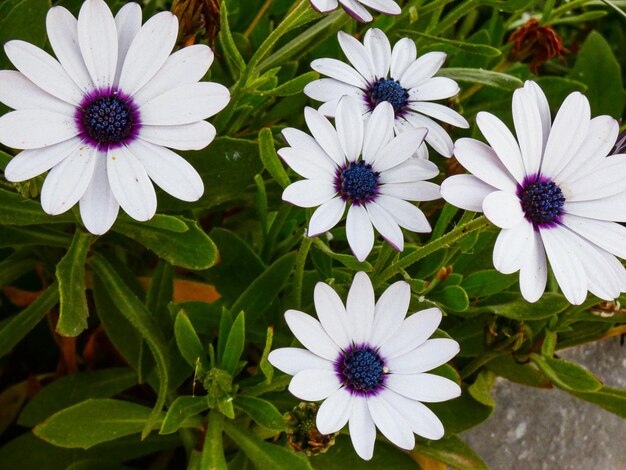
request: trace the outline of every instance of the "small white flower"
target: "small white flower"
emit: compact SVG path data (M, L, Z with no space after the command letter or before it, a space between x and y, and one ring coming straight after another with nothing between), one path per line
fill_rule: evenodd
M41 201L44 211L53 215L63 213L79 202L82 220L89 231L95 234L105 233L115 221L120 206L134 219L144 221L153 217L158 202L151 180L172 196L189 202L200 198L204 190L200 176L188 162L166 147L182 150L202 149L215 138L215 127L203 120L221 110L229 102L229 91L222 85L200 81L213 61L213 53L209 47L202 45L190 46L170 55L178 36L178 20L169 12L158 13L142 26L140 6L135 3L127 3L114 18L104 0L85 0L77 20L63 7L51 8L47 17L47 28L50 44L58 60L31 44L16 40L5 44L6 54L19 71L0 71L0 101L16 110L0 117L0 142L9 147L25 150L15 157L6 168L5 177L12 182L24 181L50 170L42 188Z
M283 130L283 135L291 147L283 148L278 151L282 159L296 172L307 179L293 183L284 189L282 199L300 207L319 207L314 213L309 223L308 236L313 237L330 230L341 220L347 204L351 205L347 215L346 228L349 245L359 261L365 260L373 247L374 235L373 226L396 250L403 251L404 242L401 227L416 232L431 232L431 227L422 211L407 201L427 201L440 198L439 186L426 180L439 174L437 166L429 161L410 158L421 144L427 131L422 128L409 130L393 138L393 109L389 103L384 103L376 109L365 126L355 97L345 96L337 107L336 128L319 112L311 108L305 108L305 119L313 137L297 129L289 128Z
M371 282L365 273L359 272L354 278L345 306L335 291L325 283L317 283L314 293L315 307L319 321L300 311L290 310L285 313L287 324L295 336L308 349L282 348L271 352L268 359L275 367L293 376L288 390L298 398L308 401L325 400L320 407L316 420L317 429L323 434L338 432L347 422L354 448L361 458L368 460L372 457L377 427L386 438L401 448L409 450L415 446L414 433L429 439L440 439L444 434L443 425L434 413L420 402L439 402L459 397L462 389L454 382L441 376L424 373L447 362L460 351L457 341L445 338L427 339L434 333L442 318L441 312L436 308L420 311L405 319L411 296L409 284L401 281L392 284L376 302Z
M323 78L309 83L303 90L309 97L325 103L318 109L326 116L334 116L339 99L346 94L359 98L363 115L369 115L380 102L390 102L395 112L395 122L396 134L408 128L424 127L429 130L426 141L437 152L446 157L452 156L453 142L443 127L431 118L465 129L470 126L460 114L446 106L431 101L449 98L457 94L459 90L458 83L448 78L434 76L444 63L447 54L440 52L430 52L418 58L414 41L408 38L400 39L392 48L386 35L380 29L371 29L366 32L363 44L350 35L340 31L338 37L340 45L352 67L336 59L326 58L314 60L311 65L313 69L331 78ZM417 155L421 158L428 158L427 146L422 144Z
M366 6L376 11L389 15L400 15L401 9L396 0L310 0L313 9L321 13L326 13L335 10L340 4L346 12L355 19L360 22L369 22L373 20L372 16L365 7Z
M545 290L547 275L546 255L565 297L573 304L582 304L588 291L603 299L612 300L626 290L626 271L615 255L626 258L626 228L614 222L626 222L626 155L607 156L617 139L619 126L615 119L602 115L591 120L589 101L579 92L571 93L563 103L552 124L547 99L536 83L528 80L523 87L514 92L512 108L517 140L501 120L484 111L477 115L477 124L490 146L473 139L462 138L455 143L455 154L460 163L474 175L456 175L445 180L441 189L443 197L450 203L467 210L483 212L491 222L502 229L494 247L493 260L495 268L506 275L520 270L519 281L522 294L530 303L538 300Z

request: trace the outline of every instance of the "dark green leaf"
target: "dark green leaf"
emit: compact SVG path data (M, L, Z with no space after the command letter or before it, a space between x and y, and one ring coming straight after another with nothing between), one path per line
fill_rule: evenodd
M531 354L531 358L534 363L552 383L558 387L568 391L587 392L594 392L599 390L602 386L601 382L592 374L580 366L576 364L563 360L555 358L542 356L537 354Z
M470 298L479 297L486 297L501 292L513 284L517 281L517 276L513 275L505 275L493 269L489 269L472 273L464 278L461 285L465 290Z
M529 364L516 362L512 355L502 355L492 360L486 365L487 369L493 372L497 375L513 382L528 386L543 388L550 388L552 385L539 370Z
M564 297L555 293L546 293L536 302L531 304L522 299L516 294L500 294L490 297L484 302L479 303L479 306L468 309L468 312L479 313L490 312L498 315L517 320L525 320L527 321L548 318L562 311L570 305Z
M432 293L429 297L433 300L441 304L445 309L449 309L453 311L463 311L467 309L469 305L468 295L462 287L456 285L452 285L436 291Z
M243 411L258 424L266 428L276 431L281 431L285 429L285 422L283 416L274 405L267 401L259 398L243 395L238 395L234 401L234 406L242 410Z
M404 451L394 446L383 441L376 442L374 454L371 460L367 461L362 460L356 453L350 440L350 437L346 435L337 435L335 445L330 448L328 452L316 455L315 457L310 459L312 467L318 470L345 470L349 469L368 470L380 470L384 469L395 470L419 470L419 467L413 459Z
M38 46L43 46L46 38L45 21L46 15L51 5L50 0L5 0L0 17L0 44L4 45L8 40L20 39L31 43ZM7 69L10 63L3 50L0 50L0 69Z
M240 73L246 66L245 62L240 53L233 39L228 19L227 5L225 1L222 1L220 8L220 26L219 39L226 56L229 60L233 62Z
M162 329L166 331L171 331L171 318L169 314L168 305L173 300L174 282L174 271L172 265L161 259L153 272L146 298L146 308L156 316Z
M245 317L244 312L240 312L235 319L228 334L228 338L226 342L221 363L221 368L234 375L238 367L239 361L245 345Z
M171 404L165 416L159 432L161 434L169 434L177 432L184 424L188 419L208 409L209 405L205 396L180 396Z
M176 317L174 329L176 342L183 358L191 366L193 370L201 373L210 369L210 365L207 359L205 350L185 311L181 309L178 313Z
M594 392L588 392L584 393L580 392L570 392L576 397L594 404L625 419L626 419L626 390L603 386L598 390Z
M264 128L259 132L258 141L260 157L266 170L283 189L290 184L290 180L276 152L273 136L271 130L268 128Z
M464 390L461 397L445 402L427 404L442 421L447 436L460 433L477 425L489 418L493 411L493 407L486 406L476 401Z
M46 224L76 222L71 212L67 212L61 215L53 216L46 214L39 203L31 199L27 199L16 193L4 189L0 189L0 205L3 209L0 212L0 224L5 225L23 225Z

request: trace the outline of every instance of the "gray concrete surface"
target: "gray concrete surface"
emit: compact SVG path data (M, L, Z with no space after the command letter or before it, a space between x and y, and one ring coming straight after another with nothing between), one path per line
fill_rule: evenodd
M465 433L462 437L483 459L492 470L626 470L626 421L589 403L579 400L560 390L542 390L522 386L499 379L494 388L494 397L497 404L494 414L488 421ZM610 338L604 341L562 351L560 357L580 364L587 368L609 386L626 388L626 346L620 347L619 338Z

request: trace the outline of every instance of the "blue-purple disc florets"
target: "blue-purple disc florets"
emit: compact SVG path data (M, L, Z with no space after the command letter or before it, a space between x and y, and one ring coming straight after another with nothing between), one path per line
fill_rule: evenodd
M535 228L542 227L550 227L560 222L563 212L563 207L565 202L565 198L560 187L550 179L538 176L526 177L526 179L518 194L526 219L532 223Z
M384 384L385 376L385 365L383 360L376 350L366 345L352 347L346 351L341 353L335 364L336 369L339 379L348 390L353 393L362 395L373 394L377 393Z
M336 190L343 199L357 205L372 201L378 192L378 184L379 174L373 170L372 166L362 161L351 162L338 170L335 182Z
M389 102L392 106L396 114L400 113L404 110L408 103L409 97L408 91L397 81L392 78L387 79L381 78L372 84L369 93L370 107L373 109L380 103L384 101Z

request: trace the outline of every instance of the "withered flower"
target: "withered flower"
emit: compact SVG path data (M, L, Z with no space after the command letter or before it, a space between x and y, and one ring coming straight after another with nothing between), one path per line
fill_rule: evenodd
M513 61L527 62L531 71L537 75L538 68L549 60L556 56L561 57L561 55L569 53L569 50L564 47L562 39L550 26L542 26L537 19L531 18L527 23L513 33L509 38L509 42L513 43L513 47L509 54L509 59Z
M178 17L180 26L179 31L178 44L183 47L194 44L198 35L202 35L212 46L220 30L220 5L219 0L174 0L171 11Z
M302 452L309 456L325 452L335 444L335 437L338 433L327 435L320 433L316 426L316 417L319 407L318 403L308 403L302 402L291 411L284 414L288 426L287 433L287 440L290 447L297 451Z

